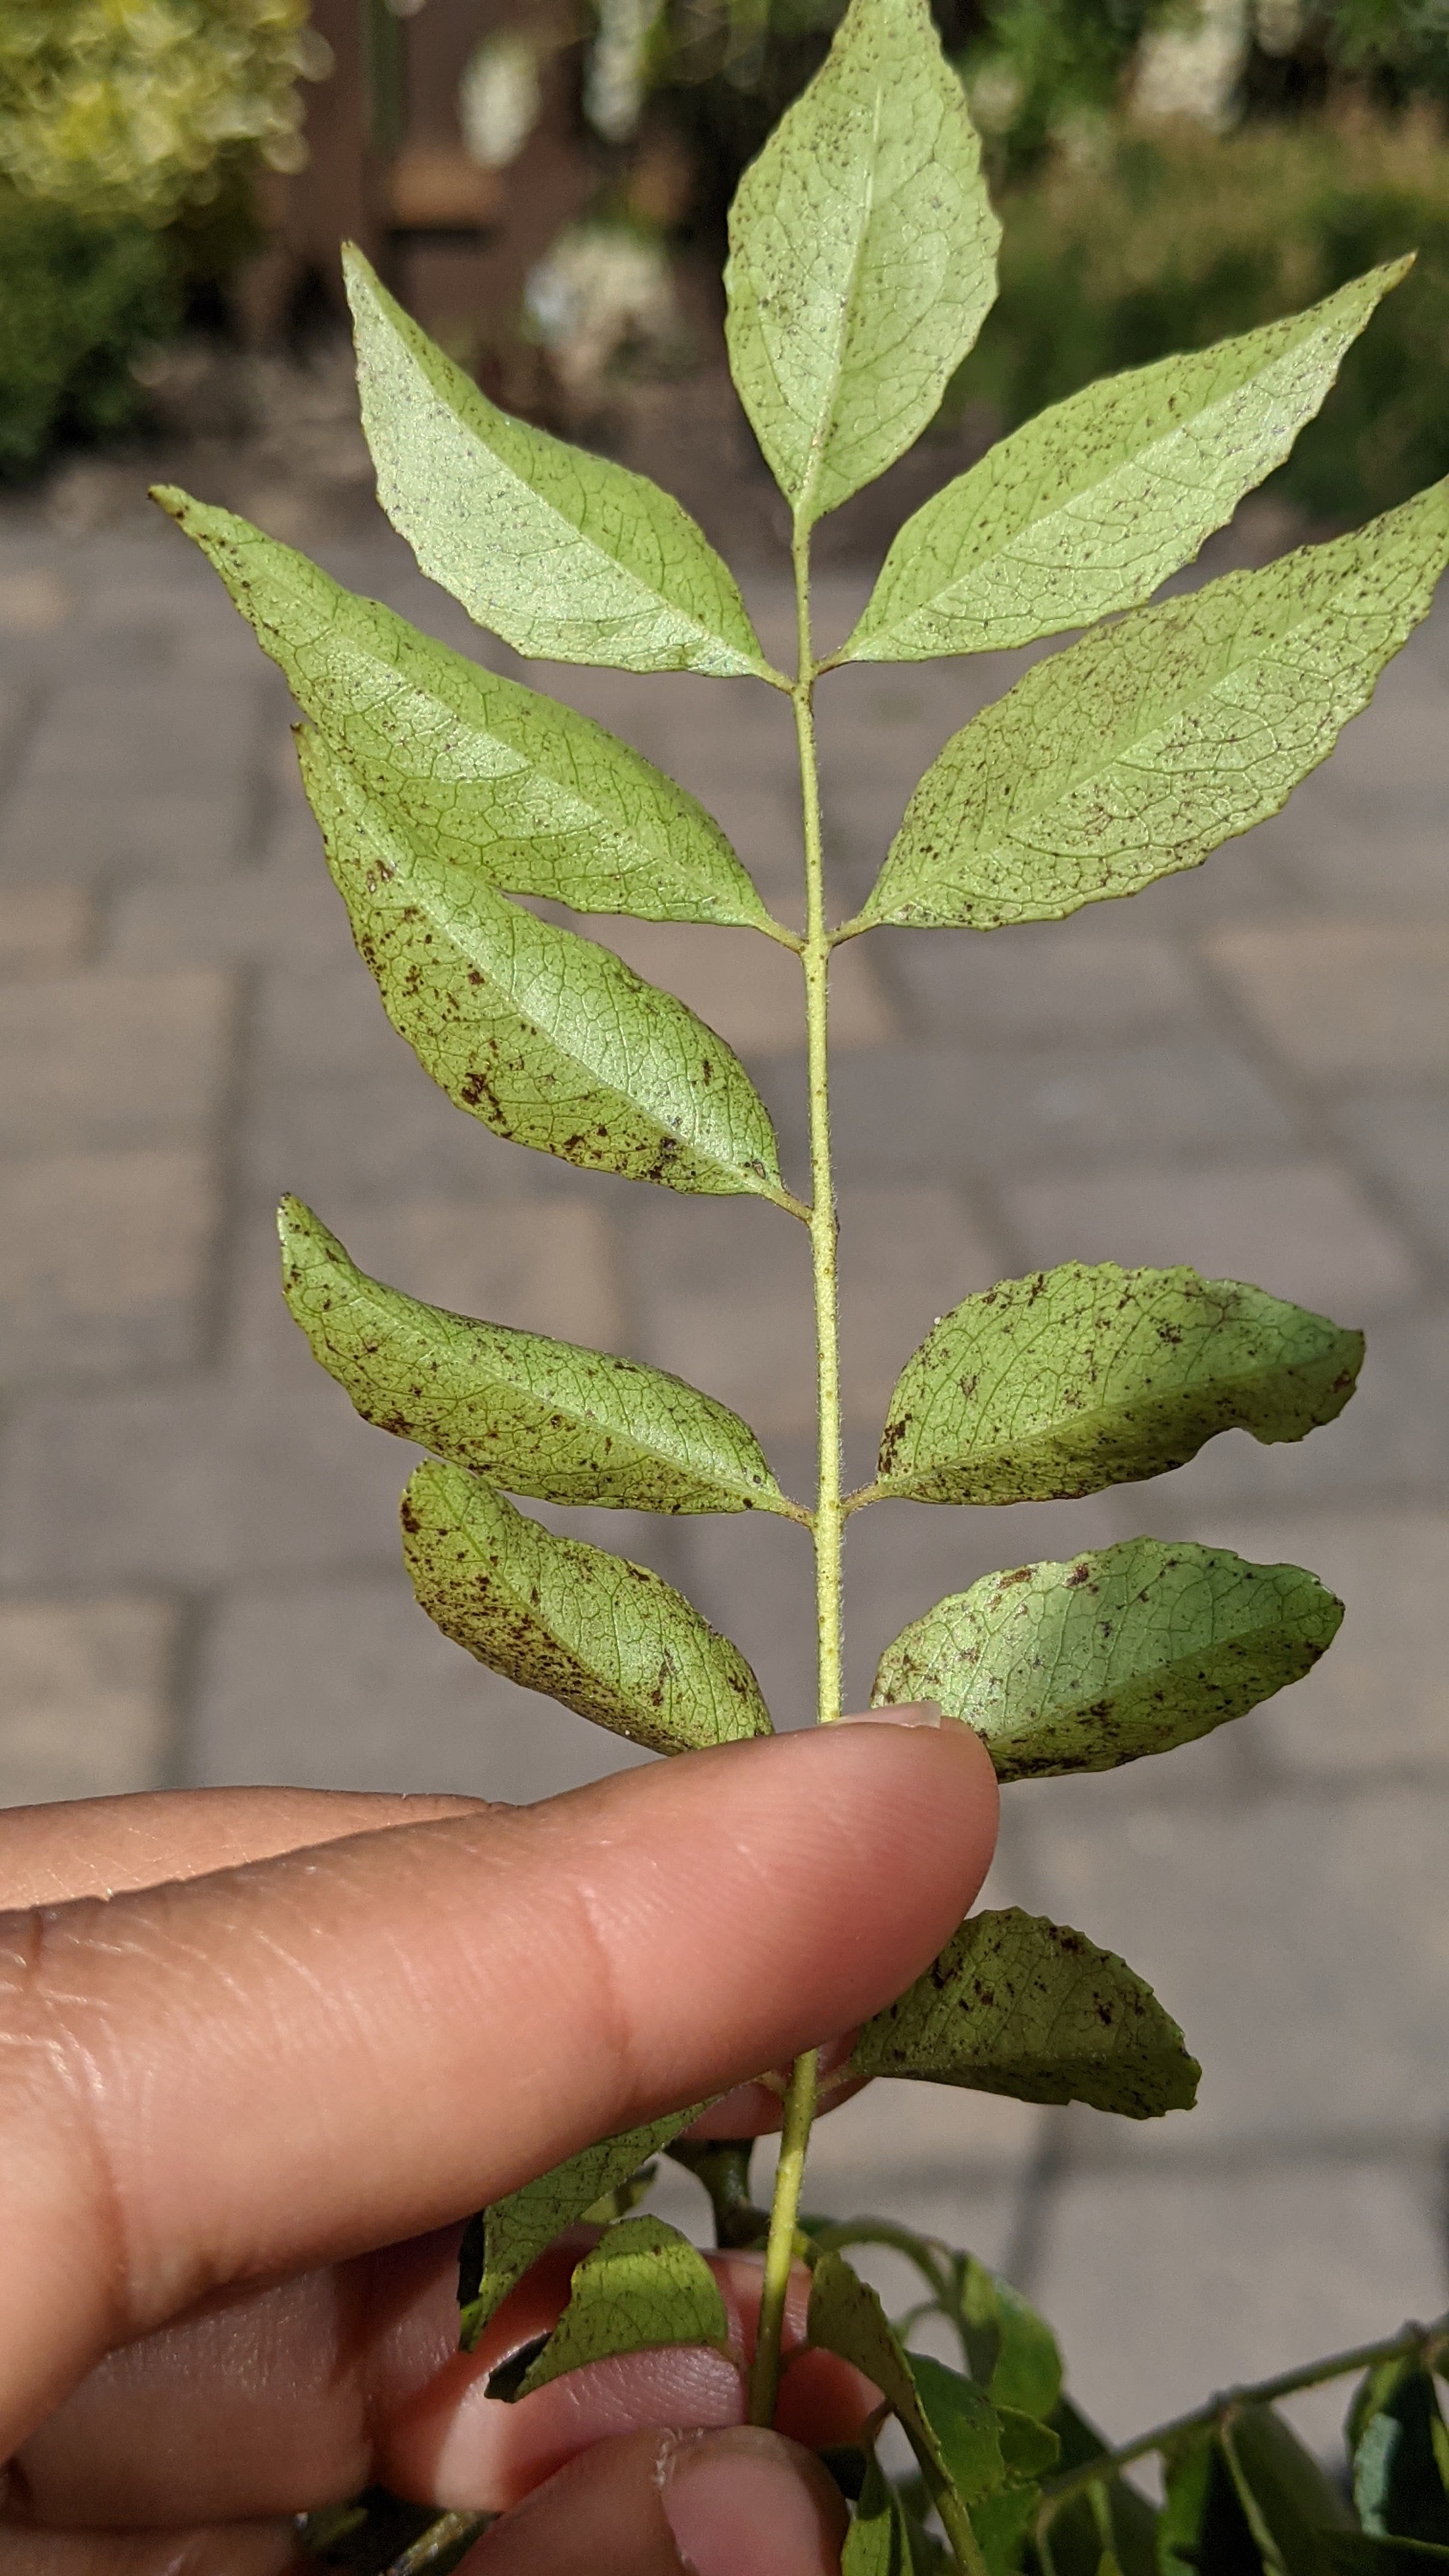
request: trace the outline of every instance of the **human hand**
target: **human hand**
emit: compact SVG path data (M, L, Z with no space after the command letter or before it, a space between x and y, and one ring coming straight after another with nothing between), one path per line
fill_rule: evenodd
M747 2085L714 2122L738 2134L770 2124L768 2100L748 2079L881 2007L917 1975L959 1922L985 1874L995 1830L996 1784L983 1746L967 1729L867 1722L744 1744L634 1771L528 1810L284 1791L201 1792L27 1810L0 1817L0 2114L0 2216L6 2324L0 2356L0 2458L13 2461L0 2521L0 2576L280 2576L296 2564L290 2514L382 2482L405 2497L502 2513L466 2563L477 2576L825 2576L837 2567L844 2511L806 2444L850 2438L872 2400L866 2384L824 2354L786 2370L780 2423L800 2440L746 2430L740 2372L719 2353L673 2350L590 2365L511 2408L483 2396L489 2370L558 2313L578 2247L556 2249L519 2287L474 2355L456 2352L455 2269L460 2217L590 2142L687 2101ZM748 2257L725 2257L720 2277L743 2350L752 2334L757 2279Z

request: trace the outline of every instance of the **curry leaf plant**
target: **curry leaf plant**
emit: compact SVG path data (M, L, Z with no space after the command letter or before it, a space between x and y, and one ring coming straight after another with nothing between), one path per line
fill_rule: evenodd
M451 1100L498 1135L576 1166L692 1194L761 1198L810 1236L817 1335L818 1485L804 1501L782 1492L752 1425L661 1368L430 1305L366 1274L316 1211L282 1204L283 1291L314 1352L363 1417L427 1452L403 1496L404 1555L419 1599L442 1630L485 1665L669 1756L770 1732L767 1703L741 1652L660 1576L538 1519L529 1503L679 1514L758 1512L807 1525L814 1543L820 1723L841 1716L842 1540L847 1517L887 1496L947 1509L1089 1495L1170 1471L1230 1427L1282 1443L1335 1420L1355 1388L1360 1335L1247 1283L1075 1262L965 1298L906 1362L887 1410L873 1481L843 1488L828 1018L832 952L880 924L989 930L1137 892L1270 815L1329 750L1428 606L1449 549L1449 485L1435 486L1365 529L1151 603L1317 412L1343 354L1406 265L1374 271L1301 316L1089 389L1015 433L905 524L849 642L817 657L809 572L815 523L898 459L927 424L994 296L996 229L964 100L922 0L851 0L827 61L745 175L732 218L727 333L735 384L791 513L799 646L793 674L769 664L732 575L679 504L641 478L498 411L348 253L363 411L383 506L427 573L521 654L769 686L789 700L799 749L805 932L774 920L743 858L693 797L598 724L434 641L228 512L166 489L156 497L208 556L301 707L300 762L332 873L389 1017ZM1221 2400L1114 2453L1068 2401L1050 2328L974 2259L885 2222L802 2221L802 2180L814 2111L833 2089L883 2074L1148 2120L1191 2106L1199 2071L1173 2018L1138 1972L1074 1928L1012 1910L969 1917L923 1978L865 2025L827 2077L809 2052L789 2072L771 2209L750 2200L748 2145L691 2139L700 2104L588 2148L471 2221L461 2255L462 2336L513 2401L605 2355L702 2344L741 2364L710 2261L636 2206L662 2153L709 2192L718 2244L762 2255L760 2329L742 2400L755 2424L774 2422L791 2266L810 2267L809 2339L856 2364L883 2400L855 2453L830 2460L853 2506L847 2576L1264 2569L1449 2567L1449 2445L1436 2388L1449 2345L1430 2327ZM1063 1561L1006 1567L919 1613L880 1656L876 1704L924 1696L980 1733L1004 1782L1109 1769L1199 1738L1303 1675L1332 1642L1342 1609L1308 1571L1144 1536ZM824 872L814 699L834 667L1029 645L1074 627L1092 631L1042 660L954 736L918 784L865 906L837 919ZM522 902L753 930L799 957L809 1104L810 1197L785 1186L770 1116L745 1067L705 1021L597 942ZM454 2565L481 2524L367 2501L311 2521L317 2550L374 2572ZM578 2221L594 2230L557 2328L521 2353L498 2349L497 2312L533 2261ZM1278 2394L1356 2368L1367 2372L1350 2421L1351 2492L1328 2481L1272 2409ZM848 2253L886 2242L916 2265L926 2297L894 2326ZM959 2370L910 2345L927 2313L959 2336ZM917 2462L903 2481L873 2451L891 2415ZM1165 2465L1160 2511L1122 2473L1149 2450Z

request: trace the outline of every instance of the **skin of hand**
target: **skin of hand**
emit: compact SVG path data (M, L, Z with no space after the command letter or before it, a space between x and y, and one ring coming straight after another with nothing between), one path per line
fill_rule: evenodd
M850 2439L877 2402L870 2385L829 2355L802 2351L806 2281L793 2286L777 2432L747 2428L741 2368L753 2348L759 2258L714 2257L731 2322L733 2355L680 2348L591 2364L511 2407L483 2395L491 2368L557 2317L586 2235L562 2241L514 2291L473 2355L456 2351L455 2265L462 2217L595 2139L714 2094L716 2135L777 2125L778 2101L751 2077L880 2009L926 1966L975 1898L995 1842L996 1782L980 1739L920 1708L635 1769L532 1808L282 1790L171 1793L0 1814L0 2230L6 2277L0 2389L0 2576L289 2576L301 2566L290 2516L380 2482L406 2498L500 2513L465 2564L477 2576L835 2576L845 2510L809 2445Z

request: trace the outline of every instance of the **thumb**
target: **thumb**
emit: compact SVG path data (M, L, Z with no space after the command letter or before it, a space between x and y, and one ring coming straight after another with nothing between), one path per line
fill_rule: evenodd
M838 2576L848 2517L839 2492L815 2455L771 2432L740 2428L708 2434L643 2433L600 2443L565 2467L495 2527L464 2561L463 2576L596 2576Z

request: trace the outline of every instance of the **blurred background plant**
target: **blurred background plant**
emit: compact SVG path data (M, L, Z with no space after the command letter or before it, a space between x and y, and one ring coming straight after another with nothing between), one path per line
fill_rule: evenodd
M0 15L0 471L25 469L65 434L108 435L127 425L144 400L133 361L174 330L261 239L253 201L256 170L295 171L305 158L299 81L324 76L331 56L310 24L308 0L6 0Z
M336 241L358 230L401 294L501 401L623 448L657 388L656 422L671 404L697 446L710 384L728 405L717 341L723 217L743 165L823 55L845 0L311 0L4 0L0 44L0 474L28 470L61 439L112 437L149 399L164 422L169 388L200 381L196 328L277 353L297 346L297 317L336 332ZM1313 298L1371 262L1415 247L1419 264L1349 360L1341 384L1278 481L1279 497L1322 519L1384 507L1449 467L1449 0L932 0L969 94L1007 225L1000 300L942 415L942 464L1096 375L1245 328ZM189 324L192 354L156 359L155 345Z

